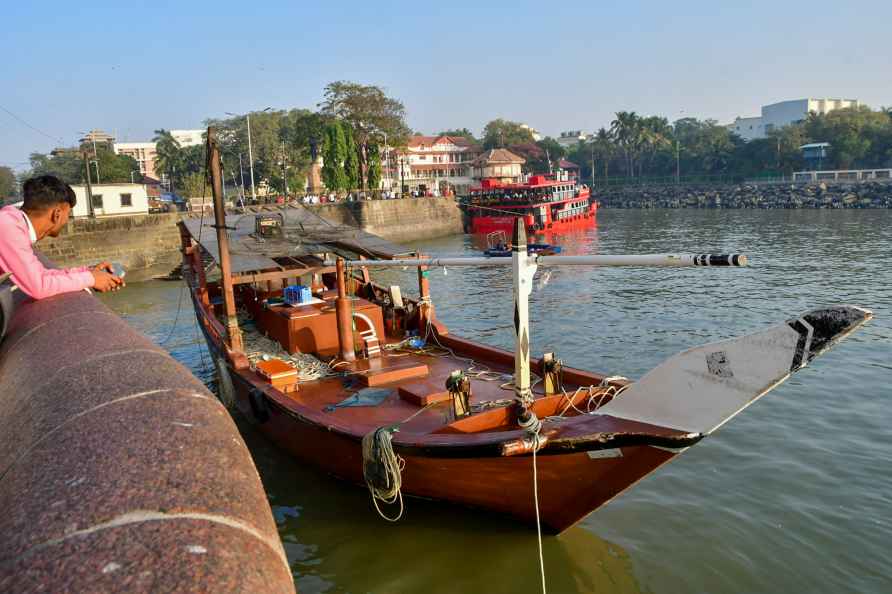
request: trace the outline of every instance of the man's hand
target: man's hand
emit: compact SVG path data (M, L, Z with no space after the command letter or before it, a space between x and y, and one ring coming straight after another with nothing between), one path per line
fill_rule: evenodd
M94 279L92 287L98 291L102 292L115 291L125 286L123 279L111 273L111 264L104 262L91 269L91 273Z
M114 274L113 264L107 261L104 261L92 267L91 266L91 271L102 271L106 272L110 274Z

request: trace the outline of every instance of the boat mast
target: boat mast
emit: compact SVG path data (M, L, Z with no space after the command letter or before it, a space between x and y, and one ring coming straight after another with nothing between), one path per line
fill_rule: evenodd
M538 265L528 257L525 224L523 218L516 218L512 242L512 260L514 303L515 301L514 324L516 337L514 382L515 388L515 402L518 424L529 431L536 433L540 423L531 409L534 401L530 379L530 353L529 298L532 288L532 281Z
M207 131L207 140L208 162L211 180L215 221L214 226L216 230L221 272L227 333L229 348L234 351L243 351L242 338L238 323L233 288L227 228L225 218L225 208L222 195L222 176L220 155L215 128L210 126Z

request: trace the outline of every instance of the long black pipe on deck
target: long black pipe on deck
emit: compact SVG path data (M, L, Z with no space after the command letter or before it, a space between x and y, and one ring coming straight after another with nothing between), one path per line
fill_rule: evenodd
M85 291L34 302L28 299L17 307L0 348L0 592L295 592L292 577L260 479L249 453L226 409L190 372Z

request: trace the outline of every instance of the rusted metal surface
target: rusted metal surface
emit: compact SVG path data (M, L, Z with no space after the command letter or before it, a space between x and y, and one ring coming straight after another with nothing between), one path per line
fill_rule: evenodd
M0 592L194 592L294 592L292 576L260 480L249 453L227 411L202 384L158 346L145 339L91 295L81 292L21 304L14 314L7 337L0 346L0 518Z

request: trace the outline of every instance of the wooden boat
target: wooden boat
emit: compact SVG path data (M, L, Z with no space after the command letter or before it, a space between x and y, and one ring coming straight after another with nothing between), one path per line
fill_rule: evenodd
M491 257L510 257L512 254L511 244L507 239L506 235L502 230L488 233L486 239L487 243L487 247L484 251L485 255ZM527 254L555 255L562 251L561 247L546 243L527 242Z
M298 458L352 483L366 483L375 495L402 506L401 493L482 508L540 525L551 533L563 531L704 437L870 318L872 313L852 305L814 310L750 336L692 349L671 358L638 381L563 366L557 356L530 357L527 295L537 265L743 265L741 256L528 256L522 221L516 225L513 258L431 258L412 253L360 230L328 222L298 204L271 213L224 216L213 129L208 132L216 210L214 222L192 219L181 223L184 259L183 270L199 324L220 372L220 398L252 419L269 438ZM437 319L427 280L427 267L443 265L511 266L514 277L517 347L513 353L456 336ZM371 280L371 267L411 265L417 269L419 298L407 299L400 287L384 287ZM310 287L312 296L303 304L281 303L284 286ZM209 256L221 267L220 280L209 280L203 260Z

